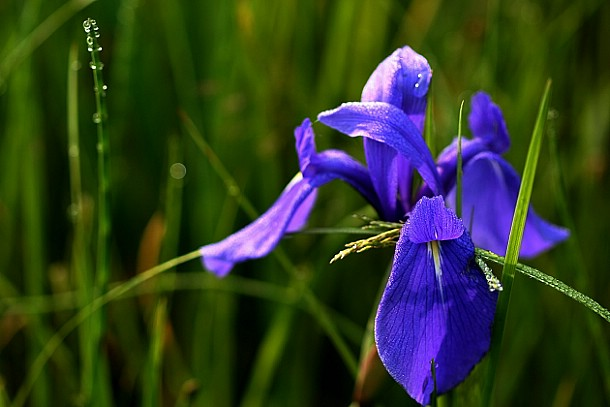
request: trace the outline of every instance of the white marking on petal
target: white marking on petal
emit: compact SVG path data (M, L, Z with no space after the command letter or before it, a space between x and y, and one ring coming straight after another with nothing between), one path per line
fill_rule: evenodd
M431 252L434 264L435 274L437 282L438 283L441 296L441 301L444 309L446 309L444 297L443 285L442 280L442 269L440 247L440 242L435 240L428 243L428 251Z

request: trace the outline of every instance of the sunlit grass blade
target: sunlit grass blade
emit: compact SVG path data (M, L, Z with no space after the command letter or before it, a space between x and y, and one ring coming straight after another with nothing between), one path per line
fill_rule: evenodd
M68 63L67 98L68 148L69 174L71 201L69 215L73 225L73 233L71 266L73 277L77 287L79 300L75 302L85 305L94 299L93 283L94 279L93 260L90 256L90 232L87 226L90 222L86 219L81 177L81 162L78 117L79 112L78 105L78 46L74 43L70 50ZM95 342L91 340L91 320L88 320L79 327L79 340L81 364L81 396L84 400L90 397L92 385L94 356L97 351L92 346Z
M126 282L115 287L102 295L97 297L90 303L81 308L78 313L64 324L46 343L32 364L27 374L12 403L12 407L22 407L25 403L43 368L49 359L57 350L67 336L69 334L80 325L107 304L112 301L122 297L147 281L155 277L164 272L189 261L200 257L199 249L175 258L174 258L145 271L139 274Z
M245 212L253 219L259 215L250 202L241 192L236 182L197 129L194 124L187 115L183 115L183 122L188 133L204 155L208 158L213 168L223 181L229 193L234 197ZM355 377L357 373L357 362L344 339L335 326L333 321L310 289L306 286L302 286L303 296L305 304L316 320L324 330L342 358L348 369ZM284 253L281 248L276 248L272 254L275 257L279 260L282 267L292 278L291 285L301 280L296 271L294 266ZM274 370L270 369L265 372L271 378L274 374ZM277 363L269 363L266 357L267 366L277 366ZM273 353L276 357L280 357L282 353ZM257 377L257 381L263 381L263 378Z
M167 321L167 299L163 297L158 299L153 309L152 316L151 336L150 340L147 363L143 373L143 383L142 406L147 407L155 407L161 405L162 395L161 370L163 350Z
M47 18L8 52L4 52L2 60L0 63L0 88L3 86L6 79L17 66L21 63L37 48L45 41L60 27L74 15L95 1L96 0L73 0L65 3Z
M571 287L559 280L532 267L518 263L515 266L515 270L548 286L553 288L583 305L610 323L610 311L588 296ZM505 257L500 256L488 251L477 249L477 255L487 260L492 261L498 264L505 265L506 261Z
M463 168L462 145L462 123L464 100L461 101L459 112L458 126L457 143L457 163L456 186L456 213L459 218L463 217L462 216L462 186Z
M97 223L95 276L93 282L93 296L98 296L106 291L110 275L110 249L111 227L110 193L109 156L109 138L107 120L106 94L107 90L102 73L104 65L100 58L101 46L99 42L100 32L95 20L89 18L83 22L83 28L86 34L86 45L92 59L89 63L93 76L96 111L93 115L97 130L97 186L98 190L96 205ZM106 362L100 353L101 340L105 327L105 318L103 312L99 312L89 322L85 333L88 338L86 355L88 359L83 362L84 366L82 380L82 396L86 404L92 402L96 405L105 406L108 394L108 379L105 372Z
M434 129L433 111L434 107L433 103L434 103L433 95L432 86L434 82L431 80L429 87L429 91L428 91L426 108L424 124L423 134L425 142L433 157L436 157L437 153L436 140Z
M14 163L16 167L10 168L12 177L17 178L15 186L16 209L15 213L20 220L16 225L16 237L21 243L21 247L16 257L22 266L20 278L25 295L39 295L45 292L47 285L46 277L49 269L46 247L44 240L47 222L44 215L44 211L49 202L44 181L46 160L44 140L42 136L43 121L39 103L40 94L37 90L36 66L31 59L27 58L20 69L14 73L8 84L9 107L6 118L8 131L7 135L16 140L16 157L22 158ZM30 365L42 348L49 335L48 322L46 316L35 316L25 324L24 352L26 367ZM41 379L32 390L31 400L34 405L49 406L50 377L48 368L40 371ZM41 2L33 1L24 5L23 13L18 20L18 30L20 34L27 32L35 26L41 7Z
M493 390L495 379L495 375L501 350L505 324L507 316L512 286L524 231L539 156L546 124L551 93L551 81L548 80L543 94L528 151L525 164L521 186L519 192L511 226L501 281L503 289L498 298L490 351L487 380L484 392L483 405L488 406L492 405Z
M168 157L165 193L162 198L163 204L162 229L161 236L155 237L163 242L148 242L149 246L158 243L161 247L158 252L153 250L160 257L151 260L159 261L170 259L176 256L178 244L182 209L182 195L183 179L186 174L184 165L182 163L182 149L178 137L170 137L168 141ZM169 329L168 324L172 324L168 317L168 298L160 295L154 297L151 315L150 330L151 341L150 339L145 369L142 381L142 390L143 406L155 407L161 405L162 395L161 390L164 386L162 380L164 344L165 333ZM146 246L143 250L150 250ZM152 291L157 292L154 286ZM165 276L171 276L170 272Z
M260 346L252 370L248 386L246 390L240 405L243 407L264 407L267 403L268 392L278 365L281 359L294 322L294 314L296 310L292 307L286 306L282 306L275 313L272 319Z

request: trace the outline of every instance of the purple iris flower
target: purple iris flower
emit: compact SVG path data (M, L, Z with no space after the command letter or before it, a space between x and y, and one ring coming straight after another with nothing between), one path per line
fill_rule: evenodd
M204 246L200 250L205 268L219 276L225 276L236 263L265 256L274 249L285 234L302 229L313 206L317 188L335 179L346 181L366 198L384 221L406 221L398 240L391 273L377 312L375 335L379 356L389 372L416 401L427 404L433 391L446 392L461 382L488 350L497 294L489 290L485 277L474 261L474 244L503 254L506 245L520 180L514 171L500 156L510 144L500 109L483 93L474 96L469 121L474 138L463 142L463 212L467 215L463 223L451 209L455 198L455 175L457 163L457 151L455 143L445 149L436 163L422 137L427 93L432 73L426 59L407 46L397 50L378 66L365 85L360 102L348 103L318 115L319 121L351 137L363 137L367 168L342 151L332 150L317 152L311 122L307 119L294 131L300 170L273 205L254 222L220 242ZM524 255L535 255L567 237L567 231L546 222L530 212L522 245ZM413 194L414 171L422 177L423 185Z
M499 107L493 103L488 95L479 91L472 98L468 121L473 139L462 139L463 174L462 211L464 224L469 225L469 231L476 245L501 255L505 254L506 246L521 180L510 164L500 156L510 148L510 141L502 113ZM530 206L525 227L520 255L526 258L532 258L569 237L569 230L551 224L541 219ZM452 144L443 150L437 159L441 180L447 192L447 201L450 207L455 208L455 181L457 162L457 138Z
M418 201L403 228L396 249L392 270L378 308L375 324L375 339L379 355L388 372L397 380L415 400L424 405L429 404L431 395L434 390L439 394L450 390L464 380L472 369L486 353L489 346L497 293L491 292L481 271L474 261L474 245L462 222L444 203L441 196L430 198L424 197ZM433 362L435 375L431 374Z

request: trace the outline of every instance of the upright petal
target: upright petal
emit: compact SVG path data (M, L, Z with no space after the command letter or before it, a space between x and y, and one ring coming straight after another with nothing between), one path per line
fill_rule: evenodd
M429 64L424 57L418 54L409 47L406 46L398 49L377 66L364 87L362 94L362 102L385 102L393 105L402 110L418 130L421 136L425 114L427 93L432 74ZM395 149L371 139L364 139L364 147L367 164L377 192L384 205L381 216L386 219L396 220L401 218L410 210L412 170L409 159L397 153Z
M477 246L494 252L501 255L505 255L513 215L521 182L520 178L511 166L497 154L486 152L477 155L465 165L463 175L463 186L462 211L464 222L469 227L472 238ZM561 242L569 236L568 230L549 223L538 216L530 206L525 227L520 255L525 258L531 258ZM447 197L448 204L454 208L455 202L455 187L449 193Z
M378 309L375 326L375 337L380 358L393 378L400 383L415 400L422 404L428 404L436 382L436 391L440 394L448 391L463 381L488 350L497 294L489 291L484 275L473 263L474 247L461 221L445 207L441 197L430 199L424 197L416 205L408 223L403 229L397 245L392 271ZM436 236L444 240L427 240ZM431 375L433 362L436 376Z
M382 62L378 66L372 74L363 89L362 102L385 102L393 105L403 110L419 130L422 133L426 106L426 98L432 74L431 69L426 59L407 46L396 50Z
M299 165L301 173L307 177L308 175L308 168L312 158L317 152L315 142L315 137L310 119L306 118L294 131L295 141L295 147L299 160Z
M382 102L358 102L354 103L346 103L333 110L323 112L318 115L318 119L323 123L339 131L352 137L361 136L379 142L393 149L409 161L412 166L417 169L434 194L439 194L441 191L435 164L430 152L420 132L404 112L393 105ZM375 186L385 178L396 177L394 173L371 173L371 177ZM385 159L384 155L376 155L375 159L380 161ZM395 183L386 182L394 188ZM385 198L385 194L380 194L381 200ZM392 167L388 164L384 164L387 169ZM394 189L394 201L396 198L396 189ZM391 159L385 161L391 162Z
M507 151L510 146L510 140L504 118L501 109L494 103L489 95L481 91L474 94L471 100L471 111L468 117L469 126L474 138L483 140L487 144L487 149L498 154L502 154Z

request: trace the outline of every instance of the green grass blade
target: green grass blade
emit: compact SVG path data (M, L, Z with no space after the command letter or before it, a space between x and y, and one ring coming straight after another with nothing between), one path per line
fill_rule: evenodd
M459 218L463 217L462 216L462 184L463 168L462 145L462 123L464 100L461 101L459 112L458 126L457 145L457 163L456 186L456 213Z
M258 213L250 202L241 192L236 182L205 140L192 121L187 115L183 115L183 122L188 133L204 155L209 159L213 168L223 181L228 191L238 202L241 208L253 219L258 218ZM357 361L351 352L345 341L333 325L332 319L328 315L324 308L314 294L308 287L303 288L306 302L312 314L331 340L351 373L356 377L357 373ZM297 282L301 279L296 270L281 248L277 248L273 251L272 255L276 257L286 272Z
M540 151L547 118L551 93L551 81L548 79L540 105L526 159L521 186L519 192L512 222L501 280L503 288L498 298L490 351L488 376L483 399L483 405L490 406L492 402L495 375L501 350L505 324L507 316L512 286L519 255L527 215Z
M175 258L174 258L145 271L141 273L129 280L115 287L102 295L97 297L90 303L80 309L78 313L64 324L47 342L32 364L12 404L13 407L21 407L25 405L27 398L35 384L43 368L49 359L57 350L61 345L64 340L71 332L97 312L108 303L124 296L147 281L163 273L189 261L199 258L200 256L199 250L196 250Z
M610 311L588 296L569 286L563 282L555 278L532 267L519 263L515 264L515 270L548 286L553 288L583 305L610 323ZM502 265L506 264L506 259L491 252L480 249L476 249L477 254L485 259Z
M21 242L20 259L24 293L28 295L39 295L45 292L47 285L47 275L49 268L44 238L46 226L45 209L48 205L45 183L45 144L42 136L43 122L39 102L40 95L37 91L37 81L35 66L30 57L23 62L21 69L14 73L9 83L10 109L8 113L8 119L11 130L10 136L18 140L18 156L22 158L15 169L19 175L18 188L18 210L14 213L22 219L16 228L21 232L16 236ZM34 316L25 327L25 345L26 365L30 365L42 348L48 337L47 319L43 316ZM23 34L35 26L42 5L40 1L31 1L24 5L23 13L18 20L18 31ZM32 391L31 402L36 405L45 406L49 405L50 386L48 369L44 369L40 372L41 378Z
M29 34L8 52L3 54L5 55L0 63L0 88L3 86L6 79L16 67L20 65L28 56L51 36L56 31L73 16L96 0L72 0L64 4L48 17Z
M241 403L241 407L261 407L266 405L269 389L271 385L274 374L280 361L287 342L289 338L294 320L295 308L288 306L283 306L276 311L259 348L247 389L246 390Z
M431 82L429 88L427 97L427 101L424 125L423 133L424 139L433 157L436 157L437 153L436 140L434 132L433 107L434 109L432 86L433 82Z
M142 406L147 407L156 407L161 405L162 388L161 377L161 370L163 350L163 344L166 330L167 320L167 299L164 297L158 299L154 307L152 315L152 324L150 344L146 366L144 370L142 402Z
M97 221L96 262L93 286L93 295L98 296L106 291L110 275L110 247L111 225L110 201L109 148L109 137L107 127L106 87L102 73L104 65L99 58L102 48L99 43L100 32L95 20L89 18L83 22L83 27L86 34L86 43L92 59L89 64L93 74L94 90L96 109L93 117L97 130L97 182L98 186L97 205ZM101 339L105 328L104 313L100 312L90 319L86 333L88 340L87 359L84 363L82 382L82 396L85 402L103 406L108 393L107 384L107 377L104 371L105 361L100 353Z

